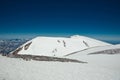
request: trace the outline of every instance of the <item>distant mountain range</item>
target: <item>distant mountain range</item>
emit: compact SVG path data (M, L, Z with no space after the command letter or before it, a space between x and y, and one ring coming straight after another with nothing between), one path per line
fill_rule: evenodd
M12 51L16 49L18 47L27 41L29 40L25 39L1 39L0 42L0 54L7 54Z

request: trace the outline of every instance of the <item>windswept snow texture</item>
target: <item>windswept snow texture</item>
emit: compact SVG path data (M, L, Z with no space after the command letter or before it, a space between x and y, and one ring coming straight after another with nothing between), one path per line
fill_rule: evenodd
M71 38L57 37L38 37L31 40L24 44L16 50L18 51L16 52L15 51L11 53L15 53L14 52L17 54L23 54L34 55L49 56L54 56L61 57L70 53L75 52L81 50L82 50L93 47L103 46L108 45L112 45L98 40L97 40L82 36L72 36ZM28 45L27 47L26 49L26 45Z
M0 56L0 80L120 80L120 62L119 64L120 59L120 55L109 56L107 55L100 55L102 56L97 55L93 57L86 55L86 57L80 56L84 58L89 58L85 60L89 61L88 62L88 64L74 63L64 62L66 63L58 62L53 62L29 61L25 61L21 59L12 58L8 58L6 57ZM94 60L91 59L94 58ZM92 63L93 62L95 63Z

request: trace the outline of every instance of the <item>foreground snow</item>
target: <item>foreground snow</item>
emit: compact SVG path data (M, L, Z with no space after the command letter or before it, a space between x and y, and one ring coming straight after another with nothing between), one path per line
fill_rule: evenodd
M86 59L88 62L87 64L79 63L74 63L68 62L70 63L64 62L65 63L59 62L53 62L35 61L25 61L21 59L11 58L0 56L0 80L120 80L120 62L119 64L120 59L120 55L102 55L96 56L94 54L94 60L92 60L91 56L86 56L86 58L90 58L88 60ZM84 57L82 56L81 58L85 58L85 55ZM98 61L100 60L101 62Z

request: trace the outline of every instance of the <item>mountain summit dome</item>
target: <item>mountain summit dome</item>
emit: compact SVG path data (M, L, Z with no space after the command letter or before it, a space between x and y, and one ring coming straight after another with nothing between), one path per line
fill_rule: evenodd
M56 56L58 57L62 56L78 51L94 47L102 46L111 45L111 44L104 42L94 39L83 36L76 35L72 36L70 38L62 37L37 37L27 42L19 47L14 51L10 52L15 55L16 54L32 55L45 56Z

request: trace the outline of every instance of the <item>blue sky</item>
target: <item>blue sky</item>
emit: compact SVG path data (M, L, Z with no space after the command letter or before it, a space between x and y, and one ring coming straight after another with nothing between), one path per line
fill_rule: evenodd
M120 34L120 2L117 0L71 0L25 0L1 0L0 3L0 38L4 38L27 37L33 37L41 35L44 36L68 36L76 34L83 35L87 36L92 37L103 39L114 39L119 40Z

